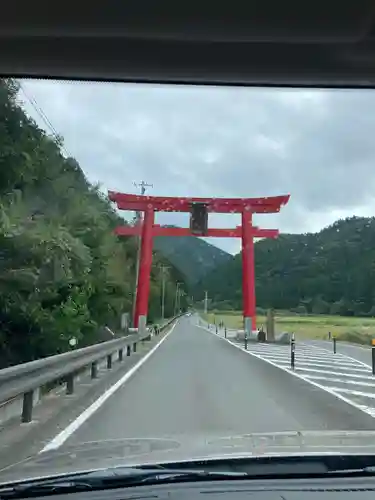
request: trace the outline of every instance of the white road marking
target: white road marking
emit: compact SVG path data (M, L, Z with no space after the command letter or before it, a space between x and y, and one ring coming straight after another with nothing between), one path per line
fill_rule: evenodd
M305 359L310 359L324 362L328 360L335 364L345 364L358 366L358 364L369 370L371 368L367 365L357 360L346 356L342 354L334 354L327 351L323 351L321 352L319 348L310 349L306 349L300 344L298 344L298 353ZM267 353L268 356L284 356L290 354L290 346L286 346L282 349L278 348L273 345L265 344L259 344L249 343L249 347L252 352L258 352L261 354ZM233 340L235 342L240 343L239 341Z
M346 359L354 361L358 364L363 366L367 368L371 368L372 367L371 363L366 363L355 358L347 354L339 353L334 354L332 351L327 349L323 347L315 347L315 348L328 353L335 357L337 356L341 356L346 358ZM302 343L301 345L304 346L311 347L309 346L311 345ZM369 349L367 351L370 353Z
M355 349L361 349L370 352L371 346L368 346L354 345L349 342L344 341L340 341L344 346ZM311 341L310 340L311 344L305 344L308 345L313 345L317 347L317 348L321 348L326 349L319 343L325 343L326 347L332 346L332 342L330 341L323 340L320 340L316 341ZM314 342L318 342L318 344L316 343Z
M369 399L375 399L375 393L358 391L352 388L347 388L333 387L328 384L332 381L330 375L346 377L340 383L351 385L347 382L359 381L359 379L372 379L375 383L375 377L370 376L371 371L368 365L349 356L340 353L335 354L321 347L314 347L308 346L308 351L304 344L296 344L296 361L295 370L290 369L290 346L271 346L267 344L255 344L249 341L248 350L244 350L243 343L232 339L225 338L206 327L198 324L198 326L235 347L250 355L262 360L300 379L301 379L343 401L361 411L375 418L375 408L362 403L358 398ZM323 364L308 360L308 353L312 352L321 353L327 357ZM324 374L327 376L321 378L326 383L320 383L313 379L314 377L308 374L299 372L308 372ZM340 367L346 370L345 373L333 371ZM324 370L324 365L333 368L333 370ZM345 361L345 366L338 364L337 361ZM273 351L277 351L278 355L273 357ZM279 354L284 353L284 360ZM318 368L309 368L313 366ZM364 374L357 374L361 372Z
M306 361L302 358L297 359L297 353L296 358L295 365L296 363L296 369L301 366L305 366L326 367L341 367L351 371L362 373L371 373L371 370L361 367L354 367L344 366L327 362L322 363L312 362ZM284 358L284 360L278 362L285 365L290 366L290 360ZM268 359L272 359L272 356L265 355L264 353L263 357ZM248 352L253 352L250 348ZM257 353L261 356L263 354Z
M358 365L353 362L332 361L328 358L324 360L315 358L310 356L303 355L298 351L299 358L296 359L296 363L304 365L321 366L345 367L356 371L371 372L370 368L360 367L359 369ZM273 353L269 353L265 354L259 351L249 349L253 352L261 354L260 355L264 354L268 358L277 361L291 363L286 358L285 353L283 356L279 355L274 355Z
M80 426L94 414L117 390L131 378L134 374L151 356L173 331L179 321L177 320L166 335L142 358L112 386L106 391L87 408L72 422L51 440L44 447L39 453L59 448L72 434L78 430Z
M351 385L355 385L375 388L375 381L372 383L356 380L348 380L337 378L329 378L329 380L328 381L326 376L314 375L305 375L306 378L316 380L325 380L326 382L335 383L341 383Z
M359 409L364 412L371 415L371 416L375 418L375 408L366 406L367 405L358 405Z
M352 373L344 372L339 372L328 370L322 369L318 369L303 367L297 367L297 370L300 371L308 372L321 373L328 375L356 378L365 379L369 379L374 380L374 377L371 375L361 375Z
M375 394L373 393L369 393L355 390L342 388L336 387L331 387L332 390L336 392L347 394L351 394L351 395L363 397L368 398L375 399Z

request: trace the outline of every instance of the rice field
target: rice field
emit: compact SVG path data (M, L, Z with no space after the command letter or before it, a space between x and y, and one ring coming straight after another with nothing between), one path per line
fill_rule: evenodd
M355 343L364 344L371 344L372 338L375 338L375 318L346 317L329 315L289 315L286 313L275 313L275 331L278 333L286 332L295 333L296 339L327 339L330 332L339 339ZM242 312L236 311L219 311L201 315L207 320L212 323L217 322L222 320L228 328L241 329L243 328ZM257 316L257 325L258 329L262 325L266 327L266 316Z

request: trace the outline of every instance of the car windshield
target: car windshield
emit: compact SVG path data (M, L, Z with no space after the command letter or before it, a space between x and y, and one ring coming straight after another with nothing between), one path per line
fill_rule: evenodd
M206 458L284 454L375 452L375 379L375 318L375 168L375 92L368 90L254 88L1 79L0 88L0 481L119 466L150 464Z

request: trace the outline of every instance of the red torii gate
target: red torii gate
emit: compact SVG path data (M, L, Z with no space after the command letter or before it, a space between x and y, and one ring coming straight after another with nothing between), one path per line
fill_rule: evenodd
M141 235L141 248L135 311L134 316L134 326L137 327L141 316L147 317L152 259L153 236L195 236L189 228L177 228L165 227L154 224L155 211L172 212L191 212L193 204L203 204L208 212L215 213L240 213L242 218L242 224L233 229L207 229L202 236L209 237L241 237L242 241L243 286L243 314L246 328L256 329L255 273L254 268L254 238L276 238L280 231L273 229L261 229L252 225L252 213L274 213L279 212L281 207L288 202L290 195L259 198L188 198L145 196L109 191L109 199L117 204L118 208L122 210L143 211L144 215L142 226L120 226L116 228L115 233L121 236Z

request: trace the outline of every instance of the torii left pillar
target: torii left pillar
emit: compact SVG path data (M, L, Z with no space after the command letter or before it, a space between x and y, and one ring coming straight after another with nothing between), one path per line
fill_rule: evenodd
M142 227L142 232L140 258L136 300L134 321L135 321L134 327L137 328L141 327L140 321L144 321L144 327L146 322L148 309L148 301L150 286L150 277L152 265L153 234L154 218L154 207L147 207L144 213L144 217Z

